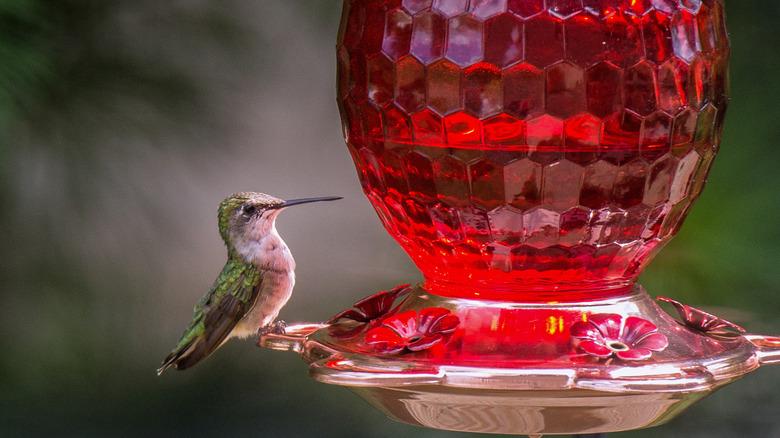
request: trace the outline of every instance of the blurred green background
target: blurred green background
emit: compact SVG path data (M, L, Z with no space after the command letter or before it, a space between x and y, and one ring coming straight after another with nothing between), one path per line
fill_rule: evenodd
M346 389L317 383L306 377L306 365L297 355L259 349L250 342L231 341L206 362L189 371L155 376L155 369L174 344L192 314L192 308L222 267L225 252L216 227L216 205L226 194L241 190L260 190L285 198L342 194L345 200L283 213L279 228L299 261L297 291L280 316L290 322L323 320L372 292L421 279L412 264L384 231L362 193L341 135L334 94L335 68L334 42L341 6L337 0L188 0L169 2L146 0L2 0L0 12L0 255L0 436L54 436L465 437L470 435L419 428L392 422ZM705 192L676 239L658 256L641 280L651 292L712 310L758 333L779 333L780 179L780 122L780 3L763 0L728 1L727 14L733 49L731 102L721 149ZM766 367L712 395L669 424L653 429L611 434L610 437L780 437L780 368Z

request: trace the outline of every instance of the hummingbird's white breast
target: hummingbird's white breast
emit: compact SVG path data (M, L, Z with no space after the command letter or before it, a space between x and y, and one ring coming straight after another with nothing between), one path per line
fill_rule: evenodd
M234 241L234 248L246 261L255 265L265 271L255 302L252 308L236 326L230 336L244 337L255 335L259 329L268 325L274 321L282 308L290 298L295 282L295 262L288 247L279 235L272 220L268 229L256 234L251 232L243 234L246 238L239 238Z

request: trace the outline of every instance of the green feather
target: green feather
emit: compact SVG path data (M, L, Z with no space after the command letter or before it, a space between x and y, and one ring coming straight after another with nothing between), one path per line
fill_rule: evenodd
M202 361L217 349L227 338L233 329L252 307L259 291L264 271L251 264L231 256L213 285L194 308L194 317L182 336L177 346L165 360L158 370L158 374L171 366L181 369L186 369Z

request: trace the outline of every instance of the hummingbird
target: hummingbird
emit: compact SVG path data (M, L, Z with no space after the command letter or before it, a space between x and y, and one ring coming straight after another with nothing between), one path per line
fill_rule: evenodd
M295 262L289 249L276 230L275 221L279 213L287 207L313 202L338 200L342 197L326 197L283 200L262 193L252 192L244 192L231 195L220 203L218 214L219 232L227 248L228 259L220 274L210 289L194 308L194 316L177 345L165 359L157 372L158 376L170 366L180 370L189 368L205 359L232 337L244 338L269 328L291 295L295 280Z

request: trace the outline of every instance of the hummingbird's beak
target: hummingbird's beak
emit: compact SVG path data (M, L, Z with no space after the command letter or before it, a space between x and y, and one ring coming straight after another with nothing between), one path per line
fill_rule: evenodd
M307 198L291 200L284 201L284 202L271 208L278 209L282 209L291 206L297 205L314 202L327 201L332 201L342 199L339 195L334 197L327 197Z

